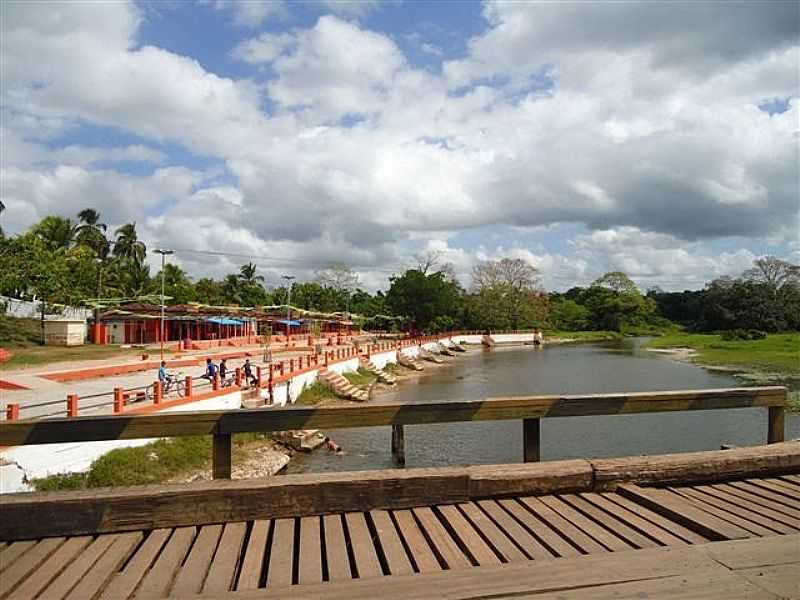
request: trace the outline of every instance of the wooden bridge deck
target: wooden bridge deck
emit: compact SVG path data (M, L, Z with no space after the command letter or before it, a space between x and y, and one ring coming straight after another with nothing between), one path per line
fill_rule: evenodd
M226 596L311 597L477 597L482 589L495 595L560 591L558 597L601 597L600 587L589 594L584 582L599 581L603 594L632 595L641 591L691 589L702 582L709 597L718 588L722 597L773 597L772 592L800 596L800 475L783 476L703 485L652 488L623 483L615 492L561 494L490 499L398 509L281 518L11 542L0 544L0 598L97 598ZM762 573L733 574L735 567L710 557L710 550L734 539L737 557L752 556L745 565L759 567ZM745 543L755 544L750 554L740 551ZM560 572L560 583L551 579Z

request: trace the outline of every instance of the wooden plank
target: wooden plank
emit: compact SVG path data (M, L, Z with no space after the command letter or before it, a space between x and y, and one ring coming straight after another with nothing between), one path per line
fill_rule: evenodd
M571 506L559 498L553 496L540 498L541 501L554 511L558 513L564 518L583 531L610 551L630 550L633 546L621 538L608 531L592 520L576 510Z
M274 522L274 529L272 543L269 553L269 562L266 582L268 587L289 585L293 583L294 541L295 519L279 519Z
M541 458L540 443L540 420L535 418L522 419L523 429L523 461L527 463L532 462L539 462Z
M63 531L70 535L107 533L179 526L191 526L272 518L292 518L299 514L306 516L379 509L403 508L420 505L467 501L469 491L469 469L459 467L442 469L389 470L288 475L277 478L238 480L218 480L176 485L160 485L28 494L0 495L0 539L13 540L52 536Z
M500 505L518 521L530 532L555 556L562 557L578 556L580 553L574 546L569 543L559 534L537 518L520 503L517 500L507 499L498 501Z
M724 542L700 546L696 547L721 564L731 569L739 569L793 563L800 561L800 533L782 536L774 536L729 542Z
M415 563L418 571L422 573L428 573L440 571L442 567L433 552L412 514L410 510L395 510L393 514L399 530L409 549L411 556Z
M320 517L304 517L300 519L300 541L298 564L298 584L304 584L321 582L323 579L320 528Z
M176 596L185 596L199 594L203 588L204 582L222 531L222 524L202 526L188 556L175 577L175 580L170 593Z
M352 550L356 570L358 578L366 578L384 575L363 513L346 513L345 520Z
M693 483L709 483L751 477L761 477L769 475L779 475L800 470L800 444L793 441L765 446L746 447L727 450L707 451L649 456L601 459L592 460L595 478L594 489L585 491L612 491L618 483L631 483L643 485L687 485Z
M145 575L136 594L136 598L160 598L166 596L173 582L175 575L180 567L196 535L196 527L176 528L161 552L157 557L152 567Z
M30 574L49 558L66 540L62 537L58 538L50 538L42 540L25 553L5 570L0 578L0 597L4 597Z
M770 483L794 492L796 491L800 491L800 486L797 485L781 477L782 478L773 478L769 479Z
M748 479L747 483L761 487L775 493L783 495L793 500L796 506L800 506L800 490L785 487L780 485L776 485L771 479Z
M212 477L215 479L230 479L232 471L232 435L229 433L215 433L212 437Z
M552 559L554 555L526 530L493 500L482 500L477 502L478 506L492 519L498 528L504 532L506 536L513 540L530 559L539 560Z
M791 498L764 487L756 485L750 482L737 481L733 481L728 484L738 489L742 490L784 506L791 511L792 515L798 508L798 503Z
M25 540L27 541L14 542L9 544L5 547L0 555L0 573L10 566L17 559L37 544L39 540Z
M524 505L552 528L557 531L582 552L587 554L604 553L609 551L607 548L599 543L547 505L542 502L540 498L534 497L519 498Z
M637 514L612 502L602 495L595 493L583 493L580 497L597 507L614 516L619 520L624 522L634 529L654 540L659 544L664 545L685 545L687 542L683 539Z
M755 522L771 530L784 534L790 534L800 531L800 521L795 528L785 523L784 519L791 520L791 518L759 505L715 489L709 486L701 486L693 489L697 492L714 499L718 507Z
M562 461L539 462L505 465L480 465L468 467L467 472L469 476L469 498L509 497L515 495L537 495L589 491L593 488L594 474L592 464L586 460L566 460ZM450 503L444 500L436 503Z
M767 443L771 444L784 441L785 429L785 406L770 406L768 409L768 426Z
M658 544L651 539L643 535L621 520L590 503L585 499L579 496L571 495L561 495L560 499L569 504L574 508L606 529L614 535L621 538L629 544L639 549L656 547Z
M84 577L98 560L125 534L112 534L98 537L93 541L82 551L78 551L79 553L69 566L62 571L41 593L43 598L50 600L58 600L65 597Z
M41 566L31 573L27 577L7 598L11 599L23 599L35 597L72 562L79 553L91 543L91 536L82 536L68 539L51 554Z
M739 489L732 486L722 485L708 486L723 497L733 502L740 503L746 502L755 509L795 528L800 530L800 511L796 511L796 516L792 516L791 509L783 505Z
M326 559L328 570L328 580L333 582L350 580L352 576L347 549L347 544L342 523L342 519L341 515L327 515L323 517L323 524L325 535L326 555Z
M121 534L115 534L116 540L112 546L91 568L67 597L68 600L84 600L88 598L94 598L106 585L119 570L143 539L143 535L140 531Z
M800 598L800 579L798 575L800 571L800 561L791 564L777 565L738 570L735 574L745 578L753 584L780 598Z
M387 425L578 416L737 408L760 406L785 406L787 389L780 386L765 387L608 394L490 398L485 400L450 401L431 403L390 403L369 405L326 407L288 407L281 410L260 409L183 412L133 415L97 416L41 420L31 419L0 422L0 446L161 437L279 431L295 429L322 429Z
M436 553L450 570L465 568L472 566L469 560L460 549L433 512L430 507L419 507L412 510Z
M488 516L474 503L463 503L458 505L459 508L476 529L479 530L497 552L499 552L505 562L511 562L526 561L530 559L514 544L504 532L500 530Z
M757 536L762 536L775 535L775 531L760 524L750 519L744 518L736 513L724 507L720 506L721 503L714 498L703 494L691 488L669 488L675 493L687 499L703 510L719 518L727 521Z
M234 578L242 552L242 548L247 529L247 524L242 522L225 524L221 538L209 570L203 589L203 593L226 593L233 588Z
M145 541L138 549L124 569L113 578L103 592L101 598L105 600L118 600L130 597L168 540L172 532L168 529L153 530Z
M375 528L378 538L381 547L389 569L389 574L394 575L409 574L414 572L413 567L404 548L400 537L388 512L384 511L371 511L369 514Z
M264 520L258 520L253 523L237 583L236 588L237 591L258 589L260 583L266 550L266 546L270 527L270 521Z
M688 501L668 491L640 488L634 485L625 484L618 487L620 494L696 532L713 541L742 539L752 537L751 533L696 507Z
M684 540L691 544L702 544L711 540L695 532L672 520L668 519L663 516L620 495L615 493L602 494L603 498L627 510Z
M782 475L780 478L790 483L800 486L800 475Z
M467 550L474 563L480 566L502 563L498 557L461 513L455 505L443 505L436 508L450 534L461 541L461 546Z

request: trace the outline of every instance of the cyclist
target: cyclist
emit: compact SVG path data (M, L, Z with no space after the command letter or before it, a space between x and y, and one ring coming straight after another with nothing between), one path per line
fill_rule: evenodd
M166 362L162 360L160 364L160 368L158 370L158 380L161 382L162 386L166 384L168 379L168 374L166 370Z
M252 370L252 366L248 357L243 365L243 370L245 379L249 384L254 385L257 383L257 379L254 375Z
M211 358L207 358L206 363L206 369L205 373L202 377L210 381L213 381L217 373L217 366L212 362Z
M227 374L227 370L226 359L223 358L220 363L219 366L219 370L220 380L225 381Z

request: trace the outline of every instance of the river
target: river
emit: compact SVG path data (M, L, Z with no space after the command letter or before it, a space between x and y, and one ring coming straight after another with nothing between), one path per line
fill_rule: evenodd
M453 364L417 378L401 382L395 390L380 394L374 401L426 402L517 395L599 393L734 387L742 384L735 378L641 350L643 340L634 338L611 343L474 350L450 360ZM589 457L605 457L719 449L720 444L753 445L764 443L766 436L766 409L736 409L693 412L591 417L549 418L541 420L541 460ZM405 426L406 467L418 467L521 462L521 421L494 421ZM294 457L286 472L292 473L394 468L390 452L390 427L332 430L327 433L346 450L343 455L332 455L322 450ZM787 439L800 437L800 415L787 413Z

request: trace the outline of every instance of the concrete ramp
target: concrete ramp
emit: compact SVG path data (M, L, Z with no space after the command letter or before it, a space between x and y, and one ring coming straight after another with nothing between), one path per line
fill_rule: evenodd
M397 380L395 376L379 368L370 361L362 359L362 366L368 371L377 377L378 381L389 385L393 385L397 383Z
M365 402L369 400L369 396L368 392L350 383L343 375L327 369L323 369L319 374L319 379L334 390L337 396L348 399L361 402Z

